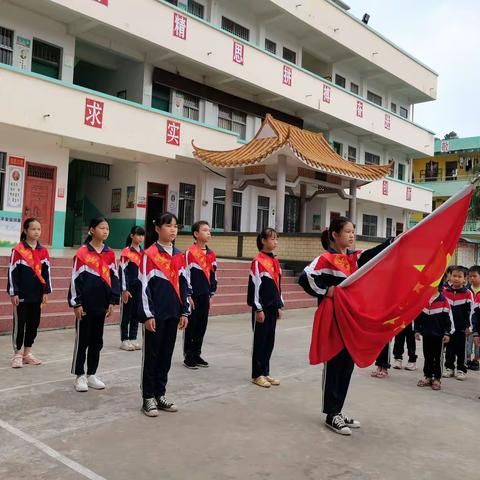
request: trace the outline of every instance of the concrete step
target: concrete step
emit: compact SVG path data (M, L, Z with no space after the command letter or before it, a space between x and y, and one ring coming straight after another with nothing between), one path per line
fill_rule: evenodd
M248 286L246 282L240 284L234 285L225 285L222 283L218 285L217 293L214 295L217 296L226 294L237 293L244 293L246 294ZM282 282L282 291L284 295L288 292L292 292L303 291L303 289L296 283L288 283Z
M251 311L251 307L250 307L244 302L240 303L230 303L216 304L211 306L210 315L226 315L231 314L246 313ZM289 309L308 308L316 306L317 303L315 299L308 297L304 295L305 298L292 300L285 299L285 308Z
M237 303L246 302L246 292L240 292L242 293L227 294L219 295L215 295L212 300L212 306L214 305L228 303ZM296 300L300 300L306 298L306 294L302 290L283 293L284 301Z

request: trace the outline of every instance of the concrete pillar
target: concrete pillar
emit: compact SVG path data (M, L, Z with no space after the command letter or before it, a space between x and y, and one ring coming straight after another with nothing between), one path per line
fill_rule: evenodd
M233 189L234 169L229 167L226 171L226 177L225 198L224 221L224 232L232 232L233 201Z
M352 222L352 223L356 224L357 210L357 193L356 180L351 180L350 182L350 186L349 193L351 197L349 200L349 217Z
M306 231L306 208L307 204L306 202L307 186L305 183L301 183L300 186L300 233L305 233Z
M275 228L279 233L283 232L284 213L285 201L286 175L286 155L278 155L277 168L276 196L276 205L275 224Z

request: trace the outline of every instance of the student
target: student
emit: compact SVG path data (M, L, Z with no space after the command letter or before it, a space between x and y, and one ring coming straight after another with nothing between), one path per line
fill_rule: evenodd
M90 387L94 389L105 389L105 384L96 375L101 351L103 346L103 335L105 318L113 315L113 306L119 304L120 288L115 253L104 243L107 239L109 234L109 224L105 218L101 217L92 219L89 226L89 231L84 243L78 250L73 260L71 283L68 295L69 305L74 309L76 321L76 337L71 372L76 375L74 385L76 392L86 392ZM87 363L87 376L85 376L85 359Z
M46 303L48 294L52 291L50 276L50 263L48 250L38 242L41 234L41 223L34 218L28 218L24 221L19 243L12 250L8 271L7 292L10 296L13 307L13 331L12 335L14 354L11 364L12 368L20 368L24 365L41 365L41 361L33 355L32 349L40 322L42 304Z
M178 232L178 224L177 217L170 213L165 213L158 216L155 220L155 231L158 236L158 241L151 245L145 252L140 271L140 277L142 281L142 316L141 320L144 324L143 344L142 389L143 403L141 412L150 417L157 417L159 409L168 412L176 412L179 408L165 397L166 388L178 327L181 331L187 327L190 308L188 297L189 286L186 272L185 257L173 244Z
M385 378L389 376L388 370L389 370L391 366L390 361L390 343L387 343L384 347L379 355L376 360L375 364L377 368L371 373L371 377L381 378Z
M192 234L195 241L193 245L189 247L185 254L186 260L186 271L189 277L191 301L193 308L184 336L184 366L190 369L204 368L210 366L201 356L203 341L207 328L210 305L210 299L216 291L217 287L216 273L217 265L215 253L207 245L211 238L210 225L205 221L197 221L192 227Z
M466 355L466 364L467 368L473 371L478 371L480 368L480 348L474 345L473 336L467 336ZM474 297L474 301L475 309L480 307L480 265L473 265L469 270L469 285ZM472 359L472 354L474 358Z
M284 305L281 292L281 268L277 258L273 253L278 245L278 234L273 228L265 228L258 236L256 242L259 253L252 261L248 285L247 303L252 309L253 346L252 357L252 382L258 386L267 388L280 385L280 380L270 376L270 359L274 348L276 324L277 320L282 318L282 309Z
M455 330L446 346L445 367L444 377L454 377L458 380L464 380L466 377L467 369L465 363L465 353L466 335L470 335L471 317L473 310L473 294L466 286L466 277L464 267L456 266L451 269L450 284L444 288L443 294L447 299L451 307Z
M141 297L141 282L139 278L139 268L142 262L143 256L143 250L141 246L145 238L145 230L140 226L133 226L126 240L126 246L122 251L120 256L119 275L122 293L121 314L121 323L120 327L121 335L121 342L120 349L128 351L139 350L142 348L140 342L137 341L138 323L139 309Z
M442 358L443 345L448 343L453 332L453 319L450 305L448 301L442 293L440 288L440 291L431 297L427 305L414 322L415 337L418 341L423 336L424 371L424 378L418 381L417 386L422 387L430 386L434 390L441 390L442 363L441 356Z
M326 252L313 260L304 270L300 276L299 283L309 295L317 297L319 303L326 297L333 297L334 288L350 275L391 243L391 239L376 247L362 252L351 250L353 246L355 237L354 225L347 217L337 217L332 220L328 229L322 232L321 242ZM360 428L360 422L348 417L342 412L354 366L354 363L347 349L345 348L324 365L323 398L323 412L327 415L325 425L337 433L344 435L351 435L351 428Z
M416 359L417 361L415 335L412 324L409 324L395 336L393 351L394 360L393 369L403 369L402 361L403 362L404 347L406 342L408 355L408 361L405 367L405 370L410 371L416 371Z

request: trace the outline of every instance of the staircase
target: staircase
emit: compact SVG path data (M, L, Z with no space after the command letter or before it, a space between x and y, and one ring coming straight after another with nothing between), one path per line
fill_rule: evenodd
M224 315L250 312L250 308L246 303L247 290L250 262L220 260L218 268L218 290L212 300L211 315ZM52 279L53 293L48 296L48 302L42 313L41 329L73 327L75 323L72 309L67 305L67 296L70 280L72 260L68 258L58 258L51 258L52 266ZM310 307L317 305L315 299L306 295L298 285L292 271L284 270L282 281L283 298L287 309ZM10 332L12 328L12 307L9 296L6 292L8 257L0 257L0 332ZM119 323L118 306L113 316L106 323Z

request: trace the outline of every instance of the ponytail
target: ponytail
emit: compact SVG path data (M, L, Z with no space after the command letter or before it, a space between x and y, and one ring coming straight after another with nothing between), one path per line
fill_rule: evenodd
M339 234L347 223L352 223L347 217L339 216L331 220L329 228L324 230L321 235L321 242L324 249L327 250L330 246L334 241L333 232Z
M145 231L143 227L135 225L135 226L132 227L130 232L126 239L126 245L127 247L131 246L132 242L132 236L135 235L140 235L144 236L145 235Z
M324 249L324 250L328 250L329 246L330 246L329 229L326 228L322 231L321 236L321 243Z
M91 242L93 238L91 234L90 235L90 230L96 228L100 223L105 222L108 224L108 220L104 217L99 217L91 219L88 229L89 227L89 232L86 237L83 244L87 244Z

